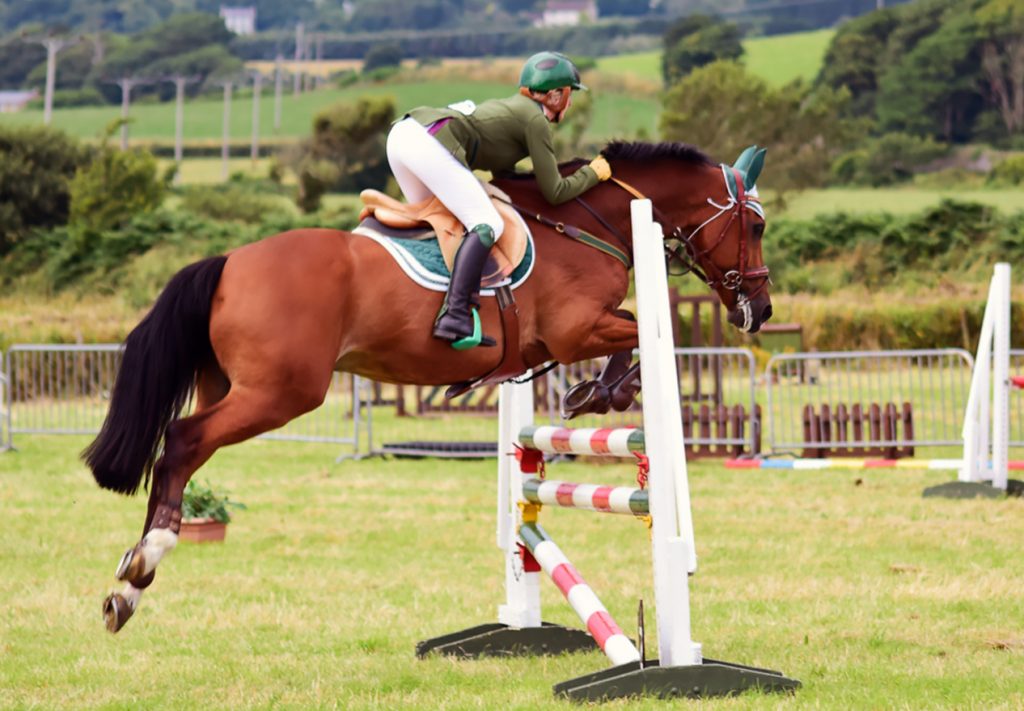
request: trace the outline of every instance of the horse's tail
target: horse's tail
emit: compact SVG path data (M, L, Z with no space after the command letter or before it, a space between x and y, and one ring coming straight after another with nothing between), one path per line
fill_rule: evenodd
M209 333L211 303L227 258L219 255L190 265L177 273L166 286L151 311L132 331L126 339L122 361L112 393L110 407L98 437L81 454L101 487L129 495L136 493L145 475L147 485L166 428L179 414L191 396L199 368L213 357Z

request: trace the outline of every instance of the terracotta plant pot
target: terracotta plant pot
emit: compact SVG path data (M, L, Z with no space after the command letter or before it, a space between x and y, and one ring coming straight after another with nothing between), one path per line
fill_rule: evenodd
M221 542L225 539L227 524L218 522L210 518L202 519L188 519L182 520L179 536L179 540L199 543L208 542Z

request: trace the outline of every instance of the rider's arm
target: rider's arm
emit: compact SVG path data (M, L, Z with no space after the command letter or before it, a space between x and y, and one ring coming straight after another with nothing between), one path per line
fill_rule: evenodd
M536 113L529 121L526 131L526 141L535 176L542 193L549 203L556 205L567 201L579 195L598 184L599 179L594 169L587 164L569 176L563 177L559 173L552 140L552 133L548 122L541 113Z

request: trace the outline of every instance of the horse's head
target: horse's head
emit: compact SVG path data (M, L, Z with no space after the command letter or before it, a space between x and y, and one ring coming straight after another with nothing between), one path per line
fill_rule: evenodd
M728 311L728 321L743 332L754 333L772 316L772 308L769 290L769 270L763 261L761 240L765 227L765 213L758 196L756 182L764 164L766 149L751 146L744 151L732 166L721 164L714 172L706 207L697 212L688 225L674 226L668 240L675 242L676 249L669 248L672 261L695 273L716 291Z
M757 194L756 181L763 167L766 150L753 146L745 150L733 165L715 165L699 151L684 144L649 145L613 143L605 151L612 156L646 162L646 167L627 171L652 199L656 216L666 233L666 245L673 273L693 272L714 289L728 310L728 321L742 331L754 334L772 314L768 273L762 257L761 239L765 226L765 214ZM668 178L656 165L659 159L678 166L680 159L691 168L684 173ZM613 169L613 180L620 167L617 163Z

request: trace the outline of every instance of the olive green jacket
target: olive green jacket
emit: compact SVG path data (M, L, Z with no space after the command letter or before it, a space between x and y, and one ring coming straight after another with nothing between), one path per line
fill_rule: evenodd
M443 118L451 119L434 135L455 157L469 168L494 172L512 170L517 162L526 157L531 158L536 179L543 195L552 204L560 204L577 196L598 184L599 180L593 169L586 165L565 178L559 172L552 142L552 131L540 105L528 97L518 94L504 99L488 100L476 106L468 115L456 109L422 107L414 109L407 114L426 127Z

